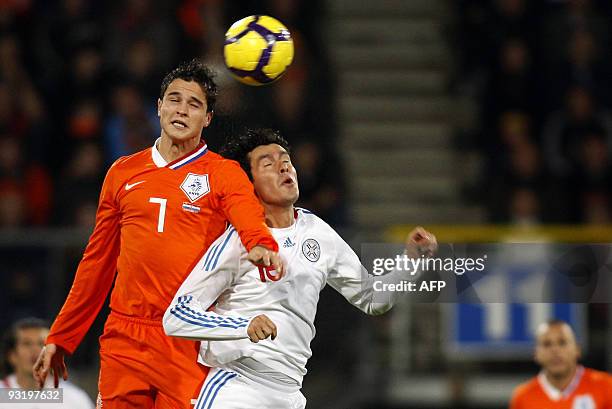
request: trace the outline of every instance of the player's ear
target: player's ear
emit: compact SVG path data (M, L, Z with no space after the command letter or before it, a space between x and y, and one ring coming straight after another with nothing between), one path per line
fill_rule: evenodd
M161 104L162 102L160 98L158 98L157 105L157 115L158 117L161 116Z
M211 122L213 117L213 112L211 111L209 112L207 112L206 115L205 126L203 127L207 127Z

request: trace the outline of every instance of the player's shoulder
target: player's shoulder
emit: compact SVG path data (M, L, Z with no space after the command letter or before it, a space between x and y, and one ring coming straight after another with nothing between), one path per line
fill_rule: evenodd
M309 226L316 227L321 227L327 229L332 229L326 222L311 211L307 209L300 207L295 207L294 209L296 213L297 220L298 220L305 224Z
M531 395L539 390L540 388L537 378L538 377L534 377L516 386L513 392L513 400L520 399Z
M137 152L130 155L120 157L116 159L109 169L109 172L113 171L114 172L128 171L135 168L141 169L145 165L152 162L152 148L148 148Z
M585 368L584 377L591 383L604 385L612 387L612 374L594 369L589 368Z
M318 237L336 240L339 236L335 229L321 218L311 211L307 209L299 207L295 207L295 211L297 214L297 219L302 227Z

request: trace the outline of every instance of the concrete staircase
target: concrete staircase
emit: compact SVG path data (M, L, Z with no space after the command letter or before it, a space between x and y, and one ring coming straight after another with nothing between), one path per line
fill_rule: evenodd
M473 222L481 219L481 210L461 205L459 190L465 176L465 160L452 147L452 131L455 123L456 103L447 95L446 84L450 58L442 32L447 3L443 0L327 0L330 29L328 33L331 56L339 78L340 152L344 153L355 225L363 232L375 232L394 224Z

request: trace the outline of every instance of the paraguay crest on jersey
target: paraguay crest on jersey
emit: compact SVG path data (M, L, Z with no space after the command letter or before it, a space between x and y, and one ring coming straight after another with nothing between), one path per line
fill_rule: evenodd
M208 174L202 175L192 173L188 173L188 174L180 186L181 189L186 195L192 203L196 201L208 193L209 193L210 189Z

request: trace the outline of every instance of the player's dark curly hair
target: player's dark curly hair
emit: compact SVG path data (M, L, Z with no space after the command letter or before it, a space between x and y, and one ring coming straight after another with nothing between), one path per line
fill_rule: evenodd
M218 94L218 88L214 80L215 73L198 59L195 59L181 64L166 75L161 84L160 95L160 99L163 99L166 91L171 82L178 78L189 82L194 81L200 85L206 96L207 100L207 112L213 112Z
M220 151L221 155L229 159L236 160L247 174L251 181L252 177L249 154L256 148L263 145L277 144L284 148L290 154L290 144L282 137L278 131L267 128L248 128L239 134L228 138Z
M5 377L15 370L8 361L8 354L16 348L17 338L17 334L19 330L35 328L42 328L49 329L49 324L45 320L33 317L27 317L14 322L3 336L0 345L0 376Z

